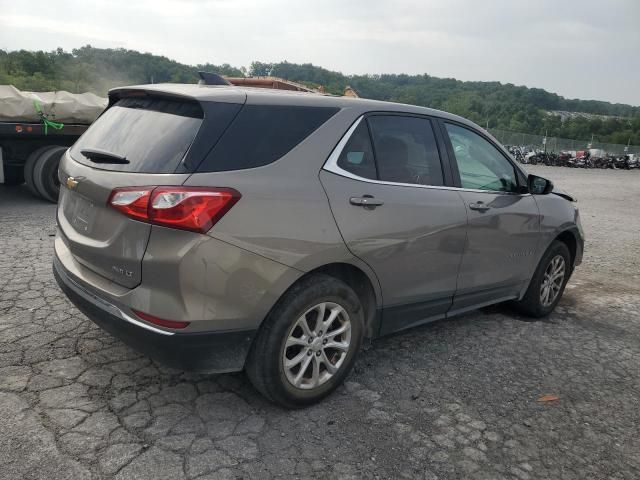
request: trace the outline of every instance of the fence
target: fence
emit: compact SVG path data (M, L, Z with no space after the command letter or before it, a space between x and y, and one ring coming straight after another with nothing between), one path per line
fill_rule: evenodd
M627 150L627 145L603 143L569 139L554 137L546 137L546 151L553 152L585 150L591 144L591 148L604 150L607 153L618 155L626 153L635 153L640 154L640 146L629 145ZM534 149L545 150L544 135L534 135L497 129L490 129L490 133L499 141L504 145L530 146Z

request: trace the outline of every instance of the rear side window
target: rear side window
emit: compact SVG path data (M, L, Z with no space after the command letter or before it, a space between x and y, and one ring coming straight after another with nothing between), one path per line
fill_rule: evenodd
M443 174L438 150L431 123L428 119L415 117L392 115L375 115L367 119L371 130L380 181L437 186L443 186Z
M359 177L397 183L443 186L444 182L441 162L437 145L430 119L397 115L372 115L360 123L343 149L337 162L338 167Z
M202 123L203 113L198 103L146 97L137 98L133 97L119 100L99 117L71 148L71 156L80 163L103 170L148 173L173 173L181 162L194 139ZM127 163L108 163L103 157L99 162L82 154L83 150L98 150L125 159Z
M198 172L207 172L237 170L258 167L274 162L286 154L311 134L337 112L338 108L295 106L263 105L245 105L216 145L198 168Z

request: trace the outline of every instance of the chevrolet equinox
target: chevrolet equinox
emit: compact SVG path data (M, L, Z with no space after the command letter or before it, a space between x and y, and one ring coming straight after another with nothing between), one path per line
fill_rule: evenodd
M361 99L236 87L174 84L118 88L110 91L108 108L64 155L59 166L60 191L53 273L70 300L96 324L150 357L176 368L204 372L245 371L253 384L265 397L285 407L301 407L318 401L334 390L350 372L363 341L505 300L533 318L548 315L558 303L569 277L582 258L583 234L574 200L543 178L527 174L492 136L467 119L427 108Z

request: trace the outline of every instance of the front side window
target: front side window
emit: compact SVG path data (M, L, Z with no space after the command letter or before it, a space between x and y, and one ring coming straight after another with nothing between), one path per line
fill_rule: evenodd
M431 123L428 119L416 117L393 115L374 115L367 119L371 130L379 177L381 181L437 186L443 186L443 174L438 150Z
M518 186L514 167L492 144L476 133L466 128L457 125L446 123L446 129L452 145L460 176L462 188L493 191L512 192L518 192Z

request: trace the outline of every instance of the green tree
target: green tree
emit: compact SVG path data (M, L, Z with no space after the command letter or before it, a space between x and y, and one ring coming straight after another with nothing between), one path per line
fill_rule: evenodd
M593 135L600 142L616 142L640 144L640 107L592 100L567 99L541 89L491 82L465 82L449 78L437 78L426 74L414 75L401 74L347 75L310 64L296 64L284 61L276 63L254 61L248 68L208 62L195 66L185 65L165 57L126 49L101 49L86 45L68 52L60 48L50 52L21 50L15 51L0 51L0 83L13 85L24 90L45 90L66 89L74 92L89 91L102 95L115 86L131 84L170 82L197 83L199 70L214 72L229 76L275 76L314 87L323 86L328 93L341 95L348 84L363 97L425 106L444 110L464 116L484 126L540 135L560 136L586 143ZM584 115L575 115L563 121L554 111L578 112Z

